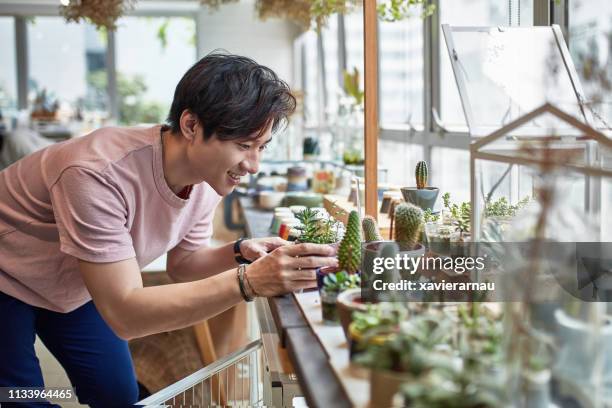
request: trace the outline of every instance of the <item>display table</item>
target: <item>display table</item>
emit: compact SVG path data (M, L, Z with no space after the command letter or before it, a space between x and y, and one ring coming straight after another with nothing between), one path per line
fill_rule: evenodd
M367 407L369 402L369 382L367 371L350 364L347 345L341 327L326 325L322 322L318 293L314 291L292 294L268 299L267 305L279 337L280 346L287 350L289 358L309 407ZM268 229L272 219L272 213L257 209L250 198L242 197L238 200L245 220L246 233L251 237L270 236ZM262 301L258 306L258 314L266 314L268 310L262 310Z

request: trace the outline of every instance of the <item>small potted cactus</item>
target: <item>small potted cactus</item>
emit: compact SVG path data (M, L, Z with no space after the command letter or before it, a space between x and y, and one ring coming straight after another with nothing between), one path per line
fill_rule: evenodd
M432 210L436 202L440 190L436 187L430 187L427 185L428 179L428 169L426 161L419 161L416 166L415 171L416 187L406 187L400 188L405 201L413 204L419 207L423 210Z
M425 248L420 242L424 219L423 211L418 207L409 203L402 203L395 208L395 240L399 246L400 254L408 253L409 256L419 256L425 254Z

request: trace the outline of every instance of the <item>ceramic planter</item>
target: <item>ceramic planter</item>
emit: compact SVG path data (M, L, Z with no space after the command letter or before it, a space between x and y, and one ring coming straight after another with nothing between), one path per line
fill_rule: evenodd
M388 370L379 370L373 369L371 370L370 385L370 406L375 407L391 407L392 405L394 395L399 391L401 384L413 380L413 376L409 374L396 372Z
M327 267L322 267L316 268L316 273L317 287L320 293L322 291L324 279L327 274L331 273L335 273L339 271L339 268L335 267L325 266Z
M357 288L355 289L349 289L343 292L338 295L336 309L337 307L338 316L347 341L349 341L349 333L348 328L352 320L352 315L354 311L367 312L367 303L363 302L361 294L361 289Z
M429 209L433 211L433 208L435 204L440 190L436 187L426 187L422 189L419 189L415 187L402 187L401 192L405 201L413 204L419 207L424 210Z

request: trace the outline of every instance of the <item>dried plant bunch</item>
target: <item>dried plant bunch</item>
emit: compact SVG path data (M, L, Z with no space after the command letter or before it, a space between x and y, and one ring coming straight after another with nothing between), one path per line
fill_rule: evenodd
M60 6L60 14L69 22L73 21L78 23L82 20L91 22L99 29L116 30L116 21L127 12L132 10L137 0L81 0L79 1L71 1L68 6Z

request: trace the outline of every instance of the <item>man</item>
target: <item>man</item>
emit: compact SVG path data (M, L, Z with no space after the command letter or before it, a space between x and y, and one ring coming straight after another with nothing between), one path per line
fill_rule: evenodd
M278 238L244 240L213 249L207 245L212 232L211 221L220 197L229 194L247 173L257 173L262 152L271 141L271 136L295 110L295 100L286 84L270 70L245 57L211 53L191 67L177 85L167 125L148 128L103 128L83 137L44 148L0 172L0 323L6 330L0 338L0 387L43 386L42 374L33 347L36 333L64 367L81 402L96 407L126 406L137 401L137 388L126 339L182 328L208 318L255 296L272 296L313 286L315 279L314 267L337 264L333 247L309 244L290 245ZM167 251L167 271L179 284L143 288L139 269ZM241 257L254 262L245 267L237 265Z

